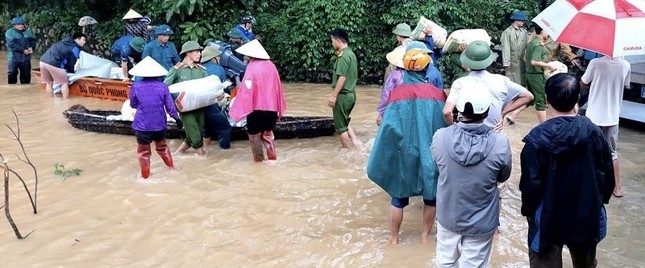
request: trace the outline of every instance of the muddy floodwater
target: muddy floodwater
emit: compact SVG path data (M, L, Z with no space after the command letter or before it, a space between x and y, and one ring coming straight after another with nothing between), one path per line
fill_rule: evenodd
M362 86L357 89L357 105L352 115L352 123L363 146L359 151L342 150L335 136L307 139L277 140L278 161L253 163L248 141L234 141L230 150L221 150L216 145L210 146L206 158L174 155L177 170L169 171L155 153L152 157L152 177L147 180L139 179L134 137L86 132L70 126L60 113L72 105L81 104L91 109L121 109L119 102L72 96L69 100L47 96L34 79L31 85L7 86L5 74L0 80L0 152L9 158L9 164L33 184L29 169L13 156L20 153L20 148L4 124L15 125L12 109L20 116L22 139L28 154L39 171L38 214L33 215L23 188L14 177L10 182L11 212L22 234L32 233L26 240L17 240L4 217L0 217L0 267L434 267L435 243L421 244L423 202L417 196L405 210L400 246L387 245L388 229L389 196L367 178L365 168L377 128L375 109L380 92L380 87ZM599 267L645 267L645 158L644 131L621 127L618 147L624 198L612 198L608 206L609 226L608 237L598 245ZM492 267L528 267L528 259L526 243L527 223L520 213L519 158L523 137L538 121L530 108L521 115L516 125L505 129L512 142L514 166L502 204L500 237L495 240L491 261ZM326 106L329 86L315 84L286 84L287 115L331 115L331 110ZM55 163L64 164L67 169L82 169L81 175L64 179L53 174ZM6 73L6 59L0 57L0 73ZM180 140L169 140L173 150L180 145ZM564 262L570 267L568 256Z

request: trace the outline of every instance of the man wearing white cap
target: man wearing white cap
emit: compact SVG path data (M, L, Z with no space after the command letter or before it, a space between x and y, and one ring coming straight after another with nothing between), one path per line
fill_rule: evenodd
M255 39L243 45L236 50L239 53L249 57L250 61L247 67L236 97L230 110L229 114L234 120L240 122L245 116L247 120L247 131L251 145L252 153L255 161L259 162L264 160L264 155L263 144L266 149L268 160L277 160L277 153L273 142L274 136L272 131L275 127L277 119L282 117L286 108L286 103L281 82L278 71L274 64L270 61L270 57L259 41Z
M507 136L497 132L484 122L490 111L493 98L484 84L474 84L468 88L464 88L458 98L456 106L462 118L461 122L437 131L432 140L431 151L439 171L437 190L437 207L436 212L437 226L436 267L486 267L491 253L493 237L499 223L499 191L496 185L507 180L510 176L512 168L512 159L510 142Z
M157 79L166 75L167 71L151 57L147 57L129 71L131 75L144 78L142 80L133 83L130 90L130 106L136 110L132 127L136 131L137 147L137 152L142 176L144 179L149 177L150 173L151 142L155 142L156 150L163 160L166 165L170 168L174 167L173 160L165 139L165 131L167 127L166 113L175 119L180 130L183 125L176 110L167 85Z

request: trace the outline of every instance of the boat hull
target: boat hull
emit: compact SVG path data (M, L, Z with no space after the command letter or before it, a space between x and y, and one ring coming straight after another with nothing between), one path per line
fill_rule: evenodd
M278 121L274 130L275 139L310 138L333 135L335 131L332 117L320 116L294 117L292 116L287 116ZM132 121L126 121L106 120L107 116L112 115L119 115L120 111L91 110L82 112L80 111L66 110L63 114L71 125L76 128L92 132L111 134L130 135L134 135L135 133L131 126ZM166 138L173 139L185 138L185 134L183 130L177 128L175 123L169 122L167 127ZM244 140L248 138L244 127L233 127L232 136L232 140Z
M121 102L129 99L129 95L131 82L124 82L118 79L110 79L91 77L83 77L68 86L70 95L79 96L90 97ZM39 69L32 69L32 75L40 81L40 78L41 73ZM40 82L40 88L44 90L45 88L45 83Z

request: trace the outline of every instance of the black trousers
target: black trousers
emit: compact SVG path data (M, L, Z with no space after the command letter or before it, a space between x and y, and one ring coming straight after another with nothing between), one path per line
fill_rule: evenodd
M562 255L563 245L550 244L544 252L536 253L529 249L530 268L563 268L562 259ZM571 255L573 267L576 268L594 268L597 266L596 253L596 245L586 247L578 247L568 246Z
M12 60L8 62L8 84L16 84L18 81L18 74L20 77L20 84L29 84L31 80L31 62L29 61L21 62L17 62Z
M135 131L135 136L138 144L144 145L148 145L152 143L153 141L156 142L160 141L164 139L165 139L165 130L160 130L162 131Z

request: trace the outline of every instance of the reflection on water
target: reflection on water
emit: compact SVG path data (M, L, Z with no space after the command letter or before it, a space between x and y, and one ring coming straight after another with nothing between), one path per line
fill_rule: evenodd
M235 141L231 150L223 151L215 145L210 147L207 157L174 156L179 170L168 171L159 157L153 155L151 180L138 179L134 137L92 133L72 128L60 113L72 104L82 104L91 109L119 109L121 103L76 97L66 100L48 97L36 86L7 86L3 76L0 88L0 124L13 124L11 110L15 110L21 118L23 140L30 156L40 170L39 215L31 214L27 199L15 180L11 181L12 213L23 234L35 230L27 240L17 241L7 223L0 224L0 262L5 267L101 266L170 267L331 267L433 267L435 243L420 243L422 202L416 197L405 211L400 246L387 246L389 197L366 177L365 166L376 131L374 111L380 91L376 86L358 88L358 102L351 120L364 148L354 152L343 150L335 137L276 141L279 161L257 164L253 162L247 141ZM620 135L621 174L626 198L612 199L609 207L609 237L599 245L598 256L601 267L645 267L645 235L641 229L645 224L645 217L641 212L645 206L645 174L642 139L642 133L623 128ZM519 169L518 159L522 138L536 121L535 116L527 109L517 125L506 130L512 141L515 164L502 207L501 236L494 244L492 267L525 267L529 263L526 251L526 222L520 214ZM289 115L327 115L332 113L326 106L327 85L289 84L286 88ZM19 153L19 148L5 127L0 132L0 152L6 155ZM53 175L55 162L83 170L82 175L64 180ZM12 157L10 164L26 175L30 171ZM179 147L179 140L171 140L170 147Z

